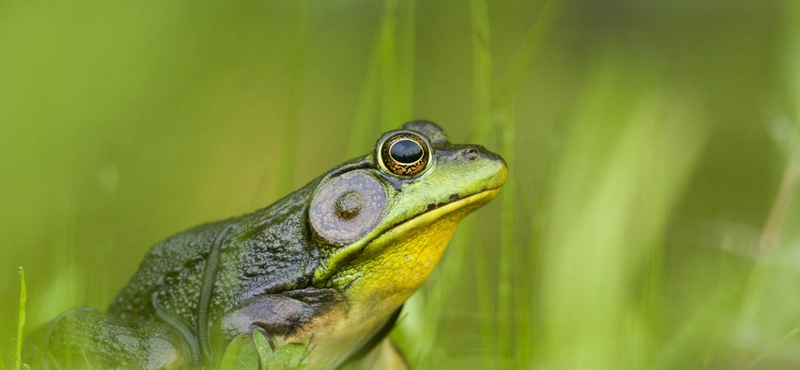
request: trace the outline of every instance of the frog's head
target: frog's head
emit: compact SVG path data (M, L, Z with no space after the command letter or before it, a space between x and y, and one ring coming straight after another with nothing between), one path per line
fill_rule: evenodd
M430 122L417 121L404 124L401 129L388 132L380 137L370 155L353 160L325 175L318 184L309 205L308 218L315 239L320 247L320 264L314 275L313 285L320 287L333 287L343 292L351 306L361 307L360 314L370 317L380 316L398 307L426 280L438 262L458 223L467 215L492 200L506 181L508 170L503 158L480 146L451 144L440 127Z

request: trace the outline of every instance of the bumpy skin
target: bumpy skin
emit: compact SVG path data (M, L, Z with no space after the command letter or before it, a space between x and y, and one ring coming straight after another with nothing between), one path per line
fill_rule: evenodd
M388 342L381 345L397 318L403 301L425 280L437 261L458 221L490 200L505 180L507 170L500 157L477 146L456 146L449 143L443 131L433 123L419 121L406 124L404 128L424 135L436 152L438 178L432 173L427 180L393 175L377 164L375 153L345 163L268 207L240 217L192 228L158 243L148 252L136 273L111 304L105 316L92 308L80 308L68 311L29 338L24 360L35 368L72 368L75 359L88 368L176 369L216 367L226 346L235 338L261 330L274 347L293 342L309 343L325 356L315 361L330 368L358 359L401 367L405 366ZM351 243L327 240L323 229L314 231L309 221L312 204L332 204L314 196L327 197L335 178L356 173L373 180L355 186L378 186L389 199L380 204L362 204L383 217L378 224L355 234ZM465 200L451 212L446 206L478 193L486 195L475 201ZM466 184L449 189L438 189L457 177ZM357 229L368 221L358 221Z
M314 182L266 208L236 219L195 227L155 245L144 259L138 271L109 307L108 314L123 321L152 321L158 318L176 328L191 346L193 362L209 362L213 356L213 349L208 337L208 327L245 302L257 297L273 297L302 300L320 294L315 290L307 290L318 261L317 247L310 237L305 217L309 197L315 186ZM274 323L271 335L284 335L305 320L308 312L284 310L280 312L280 323ZM338 297L330 297L327 303L334 303Z
M177 332L167 325L156 322L144 322L126 323L107 316L92 308L77 308L63 314L49 324L45 330L40 330L26 340L26 348L23 361L34 369L176 369L190 367L190 350Z
M341 300L341 296L324 289L308 288L318 260L317 248L309 234L305 217L309 195L316 185L312 183L266 208L239 218L195 227L171 237L157 244L147 253L138 270L110 306L106 317L90 308L79 308L66 313L49 324L44 345L56 359L77 358L89 349L89 361L92 367L108 368L118 364L125 368L179 368L212 362L215 348L208 341L208 326L253 297L271 298L280 309L268 318L271 335L285 335L317 312ZM43 350L28 351L28 363L35 365L45 358ZM163 347L157 351L142 350L155 340ZM325 297L324 302L317 302L320 295ZM243 333L226 333L231 337ZM251 333L254 328L241 328Z

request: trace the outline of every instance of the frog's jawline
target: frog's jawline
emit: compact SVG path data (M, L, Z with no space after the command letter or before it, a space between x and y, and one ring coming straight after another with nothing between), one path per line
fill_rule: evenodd
M423 212L412 218L396 224L382 231L378 234L366 240L362 240L359 245L346 259L339 262L341 264L346 264L363 255L367 249L381 243L383 239L392 234L398 234L417 227L423 227L431 223L438 218L433 216L451 213L461 208L483 201L488 202L495 197L500 188L490 188L464 197L459 199L434 208L430 208ZM320 280L328 282L332 279L336 279L335 274L328 271L321 276ZM345 284L344 290L346 290L354 283L354 279Z
M416 227L423 226L433 220L430 214L438 214L443 215L477 202L487 198L490 200L499 192L499 188L485 190L463 197L443 203L433 204L429 205L427 210L412 218L396 224L377 235L366 243L362 251L369 245L378 240L387 234L405 228L412 229ZM450 199L453 199L452 194Z

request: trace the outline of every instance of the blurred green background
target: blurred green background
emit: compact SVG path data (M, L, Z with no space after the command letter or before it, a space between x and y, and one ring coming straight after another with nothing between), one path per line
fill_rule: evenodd
M408 305L394 336L417 369L797 369L800 365L800 206L795 195L800 168L798 109L800 101L800 5L794 0L734 1L540 0L530 1L446 0L181 2L36 2L1 0L0 5L0 322L3 355L14 354L19 290L18 266L26 268L28 330L74 306L106 307L152 244L184 228L261 208L351 156L368 152L380 133L415 118L431 119L445 127L454 142L479 142L508 159L512 176L498 199L462 224L437 271Z

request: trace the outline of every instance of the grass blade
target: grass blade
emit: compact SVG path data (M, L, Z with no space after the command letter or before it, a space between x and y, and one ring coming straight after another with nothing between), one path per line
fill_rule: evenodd
M527 310L513 310L514 304L512 296L518 296L522 302L527 296L527 292L519 292L515 295L512 294L514 277L519 276L518 269L524 269L527 264L523 264L514 241L515 225L514 219L516 184L516 177L512 177L506 184L501 199L501 216L499 270L498 297L498 336L499 351L503 360L504 368L522 368L526 366L522 356L529 348L522 345L520 339L528 334L529 327L521 323L529 321L523 317L527 314ZM515 148L515 127L514 104L510 99L505 109L505 115L500 121L502 129L501 144L502 152L509 167L513 167L515 160L514 156ZM512 355L518 361L513 367L506 359L512 359ZM517 354L513 353L512 346L516 342ZM515 321L519 325L514 325ZM516 339L512 343L512 338Z
M490 48L490 38L488 8L485 0L470 0L472 23L473 55L473 125L470 135L469 141L483 142L487 136L491 125L492 91L492 58Z
M401 115L398 102L399 98L397 91L397 80L398 74L396 42L397 44L397 18L396 11L398 2L390 0L384 2L385 6L384 15L381 23L379 47L380 59L381 101L381 113L380 126L384 132L393 129L398 123L404 119Z
M414 106L413 102L414 92L414 87L416 35L416 0L408 0L406 3L407 10L405 14L406 17L402 31L403 35L402 42L401 56L402 64L398 73L400 92L398 102L399 105L398 110L402 116L404 121L414 118Z
M20 272L20 285L19 308L18 315L17 336L15 365L15 369L18 370L22 369L22 357L23 334L26 318L26 311L25 307L27 298L24 272L24 268L20 267L19 274Z
M385 9L369 59L366 76L360 95L349 140L348 153L352 156L362 154L365 146L378 132L370 127L372 122L378 122L374 126L380 133L397 127L397 125L413 118L413 91L415 46L416 8L414 1L408 2L406 16L402 28L398 22L397 10L400 3L386 0ZM402 34L402 39L398 40L398 32ZM400 41L402 49L398 50L398 42Z
M298 130L301 114L302 92L304 65L304 54L307 42L308 4L307 0L299 0L296 4L297 8L292 35L292 47L289 66L290 66L289 76L287 80L288 99L287 106L287 114L284 124L284 133L282 153L282 159L277 162L278 168L276 172L278 176L278 184L274 198L278 197L289 192L293 189L293 177L295 170L295 164Z
M547 32L551 27L561 7L563 0L549 0L544 6L539 15L532 25L522 44L511 63L505 79L502 84L497 94L497 98L502 105L502 101L509 98L522 78L529 65L530 61L537 50Z
M471 0L470 4L472 28L473 52L473 124L468 142L485 142L491 126L492 92L492 58L490 48L490 33L487 1L481 0ZM494 359L497 353L497 343L494 333L494 325L493 320L496 316L493 304L493 297L486 252L484 248L469 248L474 251L473 256L475 265L476 291L478 306L480 335L482 347L489 355L483 356L486 368L494 368ZM462 225L462 231L470 235L475 221L470 220ZM467 246L471 245L472 238L467 238Z
M259 356L254 344L254 340L253 337L246 335L242 335L233 340L226 350L221 361L220 366L220 370L257 370L259 366Z
M269 369L270 364L275 360L274 350L271 343L268 340L260 331L254 330L253 334L253 338L256 350L258 354L260 363L261 365L261 369Z

